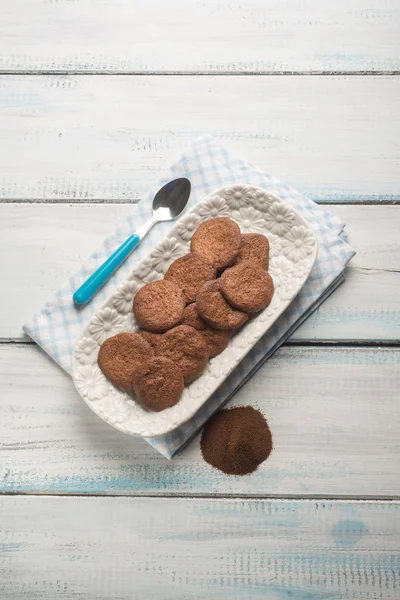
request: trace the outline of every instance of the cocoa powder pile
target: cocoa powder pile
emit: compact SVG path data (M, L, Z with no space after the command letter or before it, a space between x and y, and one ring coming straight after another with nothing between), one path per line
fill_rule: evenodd
M250 406L242 406L229 409L224 409L215 414L205 426L202 433L200 445L202 454L205 461L214 467L227 474L234 475L244 475L253 472L261 463L267 459L273 449L272 435L267 422L262 413Z

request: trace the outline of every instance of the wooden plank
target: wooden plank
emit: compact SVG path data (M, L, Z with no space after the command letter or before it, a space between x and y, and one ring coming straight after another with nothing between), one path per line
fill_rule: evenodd
M69 600L140 600L144 599L177 600L212 598L286 600L316 600L332 598L366 600L377 598L397 600L400 592L400 506L398 502L386 503L351 502L176 499L1 497L0 502L0 547L3 553L0 568L0 587L6 600L27 599L53 600L56 596Z
M400 349L367 349L282 347L235 396L230 405L251 404L260 409L268 420L274 437L274 450L269 459L253 474L245 477L228 477L206 464L200 454L198 436L180 455L168 462L143 440L121 434L99 419L78 396L69 377L34 346L0 345L0 447L2 459L0 465L0 492L132 495L195 494L236 494L274 496L400 497L400 441L399 437L400 413L398 394L400 379Z
M374 0L367 5L363 0L337 0L334 4L312 0L302 1L260 0L221 2L186 0L184 7L179 0L135 2L128 0L76 0L72 2L43 2L39 0L15 0L3 6L0 26L1 54L0 66L3 71L24 72L28 70L91 72L245 72L337 71L344 72L373 71L392 71L400 68L400 55L398 41L398 3L394 0ZM21 27L21 14L25 23L29 23L28 27Z
M0 339L24 341L22 326L52 295L61 284L78 269L87 256L99 246L102 240L130 211L129 205L58 204L0 204L0 270L6 294L0 294ZM332 209L348 224L349 242L358 250L347 271L347 280L293 336L295 341L357 341L372 340L395 341L400 338L400 248L398 232L400 228L400 206L364 206L336 206Z
M250 162L270 171L315 198L327 202L396 201L400 199L398 183L400 78L391 77L249 77L79 76L2 76L0 80L0 126L4 148L0 168L0 197L6 199L68 201L90 200L137 201L190 140L202 134L211 133Z

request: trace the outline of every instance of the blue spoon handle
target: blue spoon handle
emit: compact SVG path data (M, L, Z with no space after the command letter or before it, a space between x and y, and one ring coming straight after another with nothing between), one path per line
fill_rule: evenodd
M118 268L126 259L132 251L139 243L141 241L141 237L135 233L128 238L78 289L73 296L73 300L76 305L81 306L87 304Z

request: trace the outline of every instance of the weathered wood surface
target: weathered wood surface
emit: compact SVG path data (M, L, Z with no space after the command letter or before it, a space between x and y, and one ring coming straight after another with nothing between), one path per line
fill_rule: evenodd
M178 0L149 0L142 2L127 0L80 0L68 1L14 0L3 3L0 24L0 69L7 72L45 71L88 72L195 72L264 73L337 71L341 72L392 71L400 68L400 51L398 41L399 8L396 0L374 0L368 4L362 0L339 0L335 2L264 0L239 1L187 0L183 3Z
M400 506L398 502L384 503L353 502L177 499L2 497L0 501L0 591L4 600L53 600L58 597L68 600L156 600L220 599L254 600L265 597L269 600L373 599L398 600L400 592Z
M334 4L317 0L173 1L91 0L16 0L2 3L0 22L0 209L0 492L0 583L0 600L137 600L256 599L281 600L398 599L400 595L400 404L400 348L284 346L238 393L231 404L251 403L265 413L274 434L275 448L269 460L250 476L232 479L212 469L201 459L198 437L170 463L143 441L122 435L98 419L77 396L70 379L35 346L22 343L21 326L129 210L129 203L139 200L189 140L208 132L252 163L288 181L320 202L345 204L332 209L348 223L349 241L358 250L343 285L294 336L297 342L397 342L400 338L400 207L344 205L399 203L400 97L400 65L398 0L337 0ZM252 495L276 497L276 500L227 498ZM317 497L353 498L349 501L311 500ZM389 500L363 502L364 497Z
M227 477L205 463L200 454L198 436L175 460L167 461L143 440L121 434L95 416L79 397L70 378L35 346L0 345L0 492L70 494L196 494L234 494L271 496L400 497L400 405L398 401L400 378L400 349L369 349L284 347L280 349L234 397L233 405L251 404L261 410L268 420L274 437L275 448L269 459L253 474L245 477Z
M131 210L128 204L99 205L85 204L0 204L0 221L2 228L0 239L0 267L5 293L0 295L0 339L21 341L25 339L21 327L51 296L54 291L73 273L78 270L85 259L112 229ZM350 242L358 251L348 267L345 282L293 336L295 341L394 341L400 339L400 248L399 241L400 219L400 206L338 206L332 207L332 211L346 222Z
M211 133L250 162L273 173L316 199L326 202L393 202L399 200L398 173L400 137L399 105L400 101L400 79L393 77L318 77L306 76L290 77L228 76L224 77L134 76L0 76L0 126L3 150L0 168L0 199L65 201L93 200L112 201L137 201L190 140L202 134Z

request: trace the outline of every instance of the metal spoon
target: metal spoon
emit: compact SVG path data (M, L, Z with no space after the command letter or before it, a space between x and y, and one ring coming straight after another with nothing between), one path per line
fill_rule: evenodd
M191 190L191 185L189 180L185 178L178 178L166 184L158 191L153 200L153 218L143 225L124 242L82 285L73 295L73 300L76 305L83 306L89 302L112 275L126 259L156 222L175 220L183 211L188 201Z

